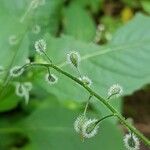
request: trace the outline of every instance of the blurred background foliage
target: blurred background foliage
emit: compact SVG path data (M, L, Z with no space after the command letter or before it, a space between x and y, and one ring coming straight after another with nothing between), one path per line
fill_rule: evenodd
M77 149L86 150L84 149L93 150L103 149L110 150L125 150L122 139L124 130L118 125L117 120L109 119L100 124L100 132L97 136L82 143L80 139L75 133L73 127L73 123L75 119L83 110L86 102L89 95L85 90L69 79L58 73L53 71L59 78L58 84L50 87L43 78L47 71L42 68L34 68L26 70L22 77L11 79L9 77L9 69L16 65L24 65L29 58L31 62L45 62L45 59L35 54L34 45L35 41L42 38L46 40L47 44L47 53L58 66L76 76L77 72L68 66L66 62L66 53L73 50L79 51L82 57L80 68L81 72L90 77L93 82L92 88L104 97L106 97L108 87L117 82L123 86L124 90L124 96L131 95L136 91L144 87L150 83L150 69L149 71L150 57L150 20L149 16L150 10L150 1L148 0L51 0L39 0L39 6L34 9L34 0L0 0L0 66L4 67L4 72L0 71L0 150L69 150ZM15 93L15 82L33 82L33 88L30 93L30 100L28 105L26 106L23 98L18 97ZM96 99L92 99L89 109L89 116L101 117L111 113L100 103ZM119 112L123 113L123 98L115 99L110 102Z

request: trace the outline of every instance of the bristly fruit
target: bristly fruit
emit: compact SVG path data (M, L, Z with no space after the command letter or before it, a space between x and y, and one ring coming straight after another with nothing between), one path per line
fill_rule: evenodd
M10 76L15 77L17 77L23 74L24 70L25 69L20 66L14 66L10 71Z
M82 76L84 77L80 77L79 80L83 82L85 85L90 86L91 86L92 82L91 79L90 79L86 76Z
M97 121L99 120L95 119L88 119L85 115L81 115L78 117L77 118L74 123L74 128L77 133L84 139L85 138L91 138L95 136L97 134L99 126L98 127Z
M87 119L85 115L82 115L78 116L74 123L74 127L75 131L79 134L81 134L82 130L82 127L85 122L86 120L87 122Z
M82 136L85 138L91 138L95 136L98 132L98 129L99 127L97 123L98 120L96 119L89 119L83 124L82 131Z
M67 59L68 63L72 65L77 68L78 68L80 61L80 56L78 52L72 51L74 52L69 52L71 53L67 54Z
M51 74L47 73L45 77L46 82L51 85L56 84L58 82L58 78L53 74Z
M119 84L115 84L111 86L108 91L108 96L109 98L113 96L114 96L118 97L122 95L123 91L123 89Z
M35 48L36 52L40 54L40 55L44 54L42 53L46 51L46 42L42 39L41 39L35 42Z
M136 137L137 136L132 133L128 133L130 134L126 134L123 140L124 142L125 147L129 150L139 150L140 148L140 144L139 139Z

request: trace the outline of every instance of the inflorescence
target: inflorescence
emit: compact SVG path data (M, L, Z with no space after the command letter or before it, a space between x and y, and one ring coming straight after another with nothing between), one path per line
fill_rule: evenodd
M99 123L103 120L109 117L114 116L116 116L114 114L106 116L104 118L97 120L99 119L89 119L86 115L87 109L92 95L90 95L90 96L85 107L84 113L78 117L77 118L74 123L74 128L75 130L83 139L90 138L94 137L98 132L99 127ZM80 72L79 71L79 65L81 61L81 58L79 53L75 51L73 51L67 54L67 62L73 66L78 70L79 75L78 79L85 85L87 86L91 86L92 82L87 76L82 76ZM15 86L16 88L16 95L25 99L25 103L28 104L29 100L29 93L32 89L32 83L30 82L16 82ZM129 150L139 150L139 144L140 146L139 139L132 133L128 133L130 134L126 134L123 141L124 141L125 147ZM113 84L108 90L108 95L107 99L109 99L112 97L117 97L121 96L123 92L123 88L118 84ZM44 54L48 59L51 64L52 62L46 52L46 43L43 39L39 39L41 40L36 41L34 46L37 53L41 54L40 55ZM58 82L58 77L53 74L50 73L50 69L48 66L44 66L48 68L48 72L45 76L45 78L46 82L50 85L52 85ZM22 75L25 70L25 67L23 66L15 66L11 69L10 70L10 76L13 77L17 77L21 75ZM3 71L3 67L0 66L0 73L2 69ZM27 63L30 64L30 62Z

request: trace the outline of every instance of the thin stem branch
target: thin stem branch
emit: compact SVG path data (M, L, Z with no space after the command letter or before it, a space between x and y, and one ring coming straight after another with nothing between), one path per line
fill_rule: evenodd
M90 88L87 86L81 81L75 77L68 73L64 71L55 65L53 64L44 64L32 63L33 67L35 65L43 66L47 66L51 67L57 71L68 77L76 82L87 90L90 94L94 96L104 104L109 110L115 114L116 114L116 115L122 124L124 125L139 137L146 145L150 146L150 142L149 139L148 139L133 126L127 122L125 118L111 105L103 98L95 92Z
M110 114L112 115L108 115L104 117L97 121L97 124L106 119L110 117L117 116L114 114Z
M90 95L88 99L85 107L83 115L84 114L85 116L89 105L90 100L92 97L92 95Z
M60 73L75 81L77 83L86 89L90 94L91 95L95 97L101 102L118 118L120 122L135 134L147 145L150 147L150 140L147 138L139 131L133 126L127 122L125 118L110 104L109 105L108 101L103 98L89 87L86 85L81 81L79 79L64 71L55 65L53 64L49 64L35 63L31 63L31 66L35 66L50 67L54 69Z
M50 70L50 68L48 66L47 68L49 75L51 75Z
M95 124L94 128L102 121L110 117L115 116L115 114L110 114L112 115L108 115L98 120Z
M42 51L43 53L51 64L52 64L52 61L45 51Z
M107 100L108 100L115 95L117 94L111 94L113 95L109 95L107 98Z
M78 72L80 78L82 79L82 76L80 71L78 67L77 69L77 73Z

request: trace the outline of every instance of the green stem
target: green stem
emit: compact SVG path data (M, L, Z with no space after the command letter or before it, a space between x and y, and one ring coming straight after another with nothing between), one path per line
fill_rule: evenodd
M48 74L51 75L50 68L48 66L47 71L48 69Z
M109 96L108 95L107 100L108 100L113 96L117 94L113 94Z
M150 142L149 139L148 139L133 126L127 122L125 118L111 105L103 98L95 92L90 88L87 86L81 81L75 77L68 73L64 71L55 65L53 64L42 64L32 63L32 65L48 66L51 67L57 71L68 77L76 82L87 90L91 95L96 97L99 100L112 112L117 116L121 123L127 127L129 129L141 139L146 145L150 146Z
M80 78L82 79L82 76L80 71L78 67L77 69L77 73L78 72Z
M108 115L98 120L95 124L93 128L93 129L101 122L106 119L110 117L115 116L115 114L110 114L112 115Z
M112 115L108 115L104 117L97 121L97 124L106 119L110 117L116 116L116 114L110 114Z
M144 143L150 147L150 140L147 138L133 126L127 122L125 118L110 104L103 98L89 87L86 85L81 81L79 79L64 71L55 65L53 64L47 64L35 63L31 63L32 66L37 66L50 67L54 69L60 73L68 77L73 80L80 85L86 89L90 94L91 95L95 97L100 101L118 118L123 125L124 125L140 138Z
M90 95L87 102L85 107L83 115L84 114L85 116L89 105L90 100L92 97L92 95Z
M52 61L45 51L42 51L43 53L46 57L50 63L51 65L52 63Z

